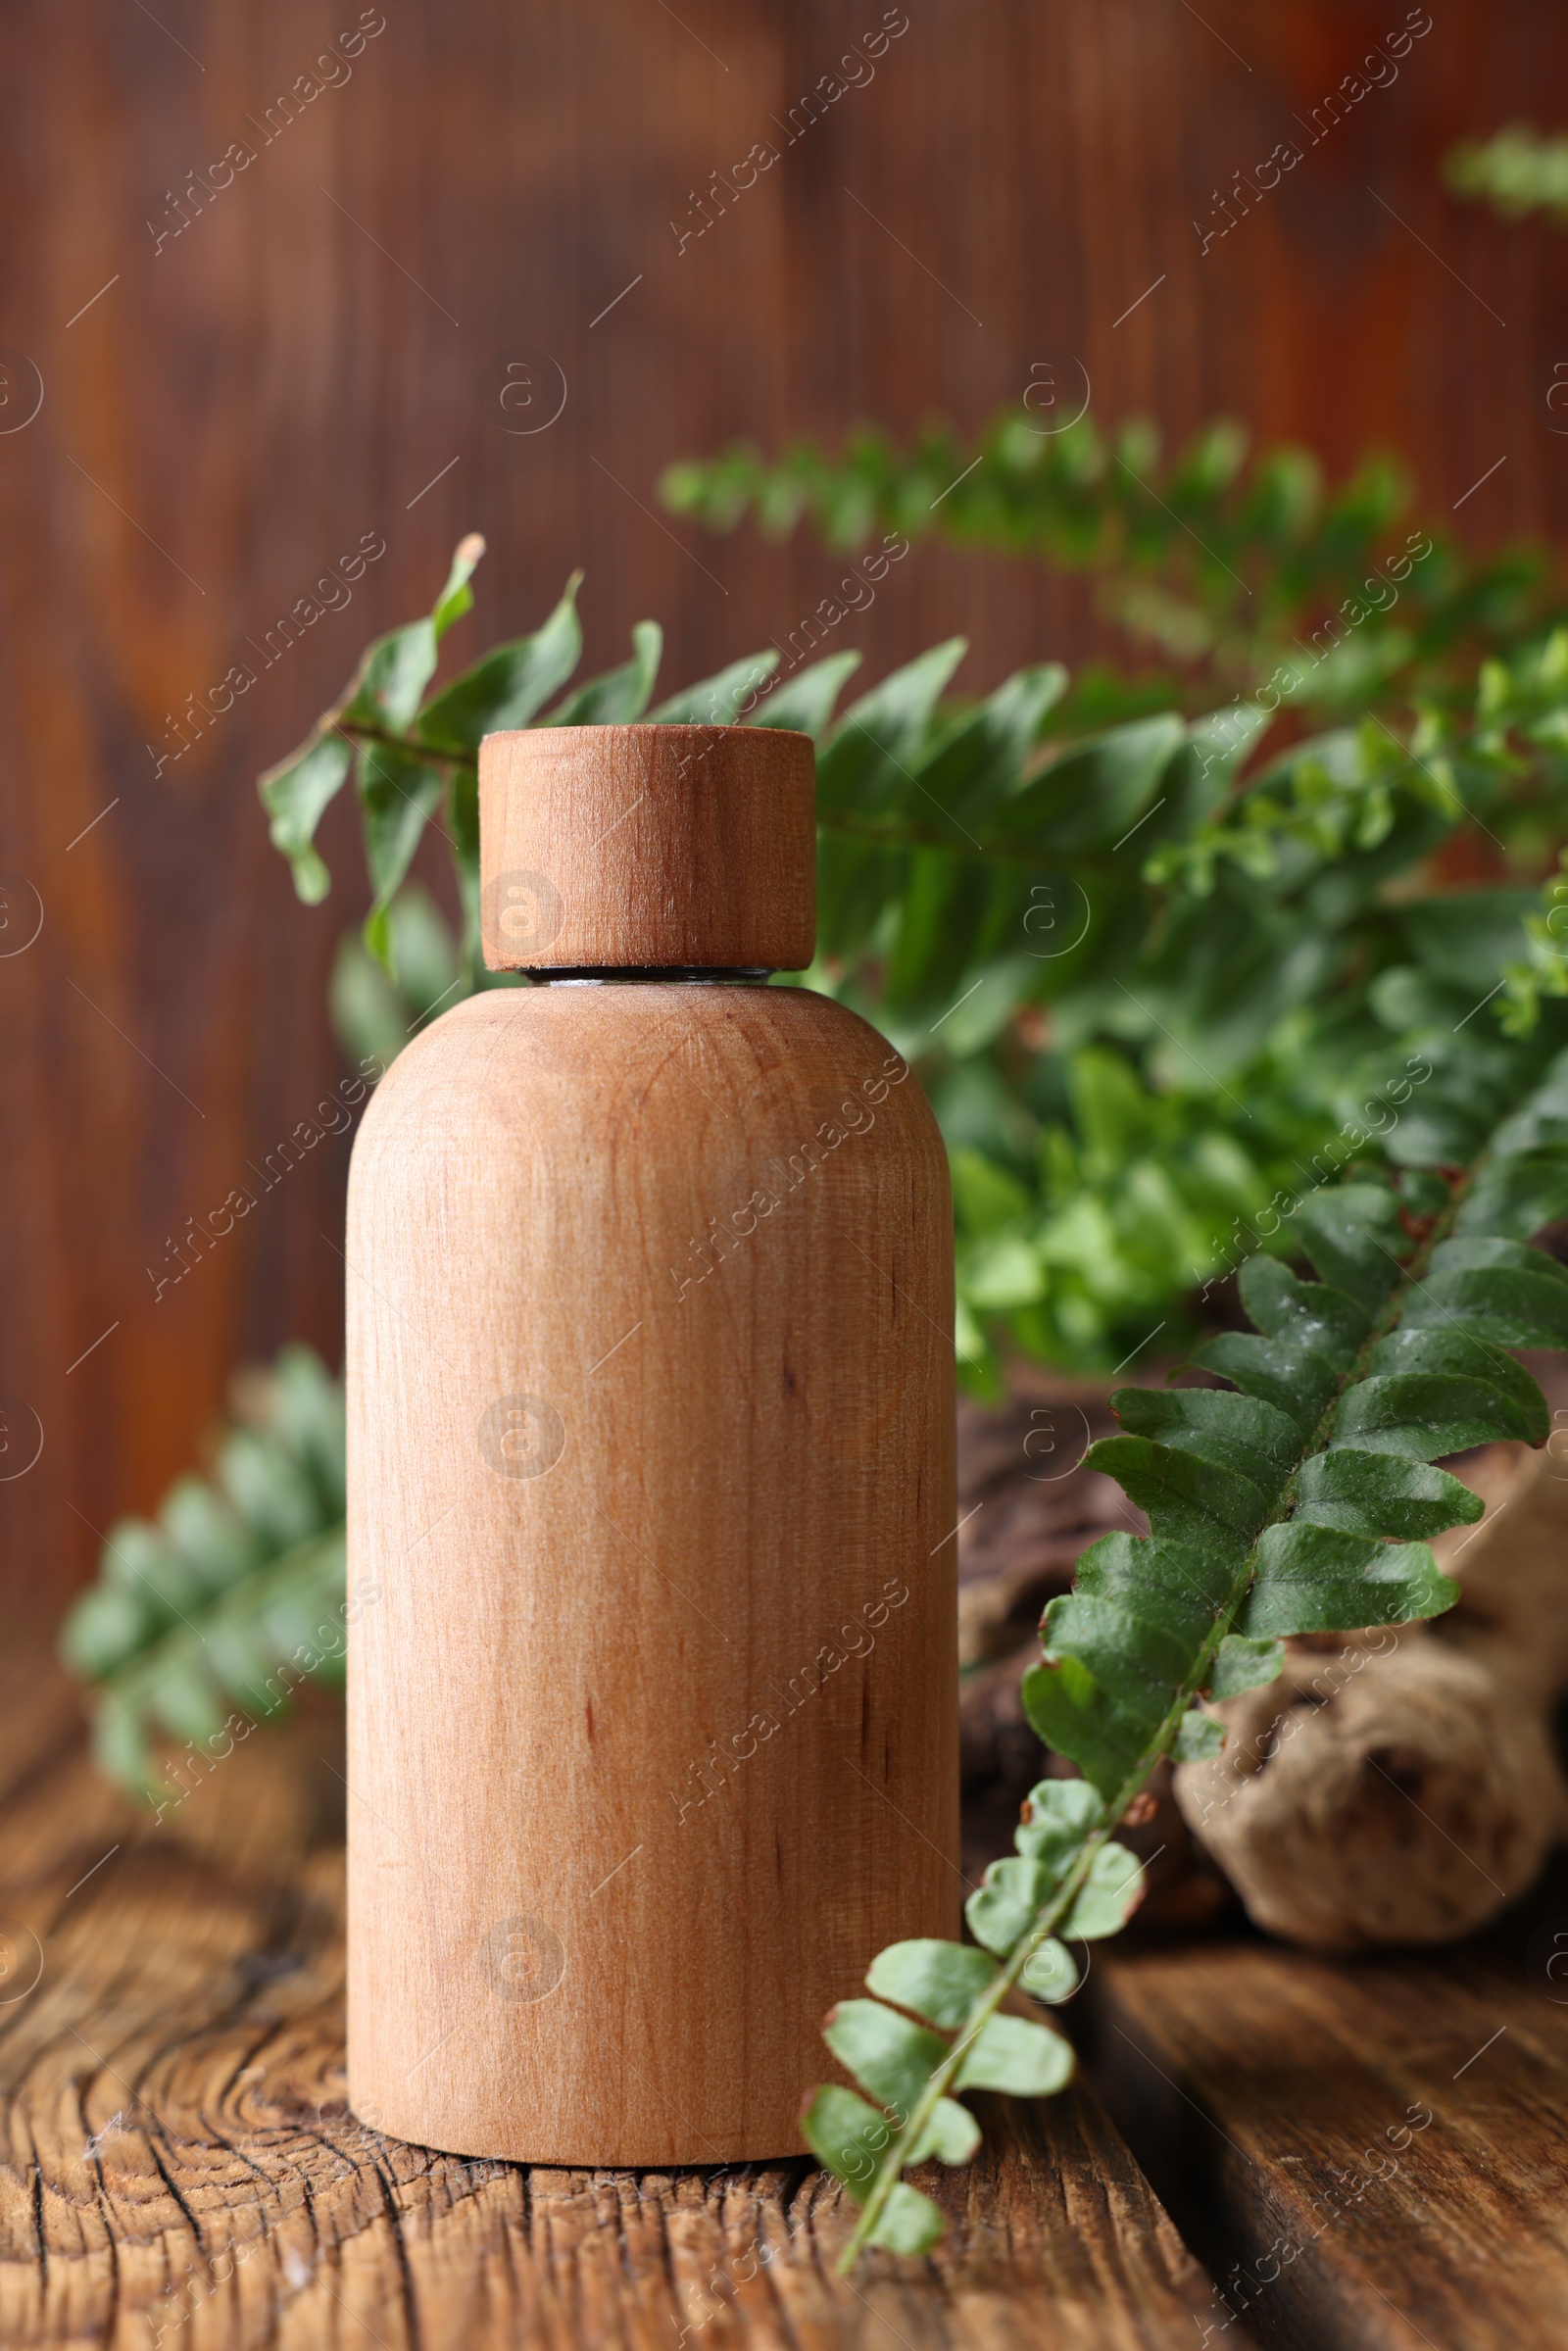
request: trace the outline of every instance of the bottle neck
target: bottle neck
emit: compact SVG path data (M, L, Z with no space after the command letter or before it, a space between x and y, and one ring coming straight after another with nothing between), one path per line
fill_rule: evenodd
M535 985L607 985L651 983L688 985L754 985L766 983L772 975L771 967L744 967L628 966L624 967L544 967L527 970L523 975Z

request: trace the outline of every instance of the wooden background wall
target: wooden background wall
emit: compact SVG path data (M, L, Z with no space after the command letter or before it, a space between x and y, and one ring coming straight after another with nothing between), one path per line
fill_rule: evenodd
M1177 439L1219 412L1312 444L1339 469L1370 443L1404 449L1437 514L1502 455L1508 460L1458 517L1478 541L1568 519L1568 441L1549 432L1544 389L1568 347L1568 241L1540 225L1506 229L1443 195L1436 161L1456 134L1568 113L1568 23L1547 0L1431 0L1433 29L1237 233L1203 253L1194 226L1236 166L1250 170L1404 13L1403 0L912 0L869 85L849 91L706 237L677 248L691 189L740 159L882 14L876 0L577 0L556 8L380 0L351 72L264 142L269 105L358 21L357 1L11 0L0 152L0 485L6 498L1 942L33 944L0 957L0 1098L5 1125L0 1386L40 1416L43 1456L0 1491L11 1592L53 1613L116 1513L152 1504L220 1407L231 1367L302 1335L337 1360L344 1140L325 1142L184 1282L156 1300L147 1269L315 1104L339 1073L322 1001L335 936L360 910L348 807L326 828L343 884L321 910L297 906L255 804L254 773L295 742L370 633L423 608L463 528L489 537L467 649L534 622L580 561L590 661L616 660L638 615L665 623L668 688L793 627L836 574L811 541L706 540L653 512L656 474L670 456L878 417L901 432L940 410L967 429L1017 398L1044 350L1080 356L1102 419L1150 413ZM971 633L971 678L1089 643L1081 585L923 547L854 628L874 672L956 626ZM188 755L154 771L169 713L208 686L367 532L386 554ZM560 420L532 436L504 430L499 388L519 349L550 354L568 387ZM175 237L173 196L238 140L256 159Z

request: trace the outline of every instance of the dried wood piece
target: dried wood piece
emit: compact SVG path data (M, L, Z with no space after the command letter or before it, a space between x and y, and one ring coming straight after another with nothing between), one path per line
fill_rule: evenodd
M1488 1516L1477 1530L1455 1529L1433 1544L1441 1564L1461 1582L1461 1597L1446 1617L1433 1621L1434 1638L1451 1641L1503 1676L1515 1690L1544 1705L1568 1687L1568 1432L1558 1431L1540 1454L1516 1445L1498 1445L1455 1467L1487 1502Z
M1464 1596L1445 1619L1352 1638L1293 1641L1282 1680L1212 1709L1228 1726L1222 1754L1175 1773L1176 1799L1189 1826L1229 1878L1257 1925L1315 1949L1451 1940L1481 1925L1534 1883L1553 1842L1568 1833L1568 1793L1547 1720L1546 1703L1568 1681L1568 1471L1548 1454L1500 1445L1461 1466L1490 1505L1481 1527L1455 1530L1435 1547L1462 1583Z
M964 1522L959 1550L959 1656L965 1670L1016 1649L1033 1631L1049 1598L1069 1589L1076 1560L1089 1543L1119 1526L1145 1526L1112 1479L1077 1465L1091 1441L1115 1432L1102 1384L1069 1382L1021 1363L1012 1368L1012 1399L1001 1409L987 1409L965 1398L959 1404L959 1516Z
M1049 1599L1069 1589L1077 1559L1087 1544L1117 1527L1146 1526L1111 1479L1077 1465L1090 1441L1115 1431L1102 1385L1061 1382L1026 1364L1013 1367L1014 1396L1004 1407L991 1410L961 1398L958 1413L958 1584L959 1662L965 1676L960 1702L961 1771L966 1790L997 1779L1023 1791L1041 1775L1044 1749L1024 1719L1016 1692L1023 1668L1038 1659L1037 1623Z
M1256 1925L1313 1948L1344 1951L1371 1943L1451 1941L1481 1924L1533 1884L1555 1837L1568 1828L1568 1799L1544 1720L1486 1665L1406 1627L1381 1655L1364 1641L1325 1652L1294 1643L1281 1681L1226 1704L1227 1745L1211 1763L1182 1767L1176 1775L1177 1800L1190 1828L1224 1869Z

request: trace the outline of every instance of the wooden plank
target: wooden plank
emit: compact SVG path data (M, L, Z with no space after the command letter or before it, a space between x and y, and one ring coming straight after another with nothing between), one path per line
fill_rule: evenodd
M1329 1961L1250 1939L1103 1958L1098 1971L1097 2076L1145 2166L1249 2329L1266 2345L1354 2347L1354 2351L1497 2351L1568 2345L1568 2153L1561 2121L1568 2106L1568 2007L1544 1970L1553 1931L1568 1950L1568 1897L1557 1888L1555 1917L1515 1913L1489 1937L1456 1951ZM1221 2311L1206 2341L1234 2340Z
M578 2172L455 2159L362 2129L344 2107L341 1716L318 1698L290 1725L240 1744L150 1834L104 1786L77 1745L54 1756L0 1820L0 1915L38 1936L45 1966L36 1989L0 2011L0 2340L12 2351L101 2345L165 2351L485 2350L506 2345L728 2351L734 2346L991 2351L1189 2351L1212 2301L1204 2279L1087 2086L1038 2111L996 2116L989 2153L972 2170L929 2180L955 2220L948 2243L919 2265L875 2256L849 2284L829 2274L850 2223L837 2190L807 2162L704 2172Z

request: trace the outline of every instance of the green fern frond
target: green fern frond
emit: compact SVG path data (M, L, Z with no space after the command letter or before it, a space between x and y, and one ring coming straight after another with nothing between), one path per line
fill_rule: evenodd
M1042 1623L1043 1660L1024 1677L1023 1705L1039 1736L1078 1767L1081 1780L1046 1780L1025 1804L1014 1856L993 1864L965 1909L973 1946L924 1939L893 1945L871 1962L863 1997L840 2003L823 2030L829 2048L868 2096L832 2084L813 2092L802 2118L808 2144L862 2207L842 2267L868 2245L921 2254L943 2233L941 2209L902 2176L920 2161L967 2162L979 2131L958 2101L970 2086L1038 2094L1062 2086L1073 2067L1069 2044L1047 2026L1002 2012L1015 1985L1051 2002L1073 1988L1066 1943L1115 1933L1140 1899L1141 1869L1113 1833L1159 1759L1196 1760L1223 1745L1222 1726L1202 1705L1274 1679L1289 1636L1414 1621L1441 1613L1457 1594L1429 1548L1432 1535L1481 1517L1482 1500L1436 1463L1441 1456L1504 1437L1540 1446L1551 1426L1544 1397L1509 1348L1568 1346L1568 1272L1528 1242L1542 1225L1568 1213L1568 1050L1544 1066L1549 1040L1454 1042L1444 1066L1432 1072L1434 1126L1469 1128L1474 1142L1464 1170L1307 1191L1291 1205L1293 1241L1315 1280L1258 1254L1242 1269L1242 1298L1256 1334L1212 1340L1193 1360L1230 1386L1120 1391L1112 1399L1122 1433L1092 1445L1085 1460L1115 1478L1150 1520L1150 1537L1106 1536L1082 1554L1072 1593L1050 1602Z
M307 1347L284 1348L270 1373L242 1375L246 1416L221 1438L210 1476L185 1475L169 1490L156 1520L124 1519L113 1528L104 1545L98 1581L75 1603L61 1628L60 1652L69 1670L94 1692L94 1753L110 1777L152 1801L171 1798L170 1742L209 1757L238 1717L247 1724L280 1711L299 1682L342 1683L344 1631L344 1410L342 1390Z
M748 444L668 467L660 486L669 510L724 532L750 514L769 536L789 535L805 517L829 547L854 556L880 532L883 545L862 568L873 575L890 549L930 537L1095 575L1102 613L1177 668L1164 698L1192 706L1194 677L1254 689L1273 673L1298 705L1347 712L1394 704L1466 676L1480 653L1510 650L1562 612L1562 598L1545 585L1553 566L1543 550L1476 557L1424 531L1405 532L1407 488L1396 466L1376 457L1331 494L1309 451L1279 447L1246 464L1246 434L1225 419L1210 425L1173 462L1161 463L1158 431L1139 418L1104 433L1088 415L1058 433L1043 431L1021 397L971 445L937 424L902 451L877 430L860 429L836 456L804 441L769 459ZM832 596L798 624L797 634L811 632ZM841 592L863 604L864 590L846 577ZM1095 722L1074 707L1075 726Z

